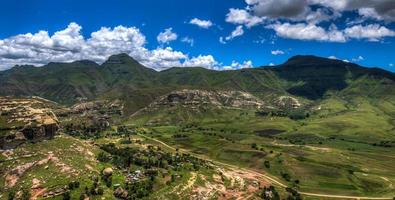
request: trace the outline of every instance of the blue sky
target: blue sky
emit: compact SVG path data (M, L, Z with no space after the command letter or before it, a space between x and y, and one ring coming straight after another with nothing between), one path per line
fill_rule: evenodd
M40 65L50 62L67 62L80 59L91 59L101 63L111 54L126 52L144 64L158 70L162 70L172 66L187 66L198 65L215 69L227 69L280 64L293 55L309 54L345 60L367 66L376 66L395 72L395 31L395 6L393 0L223 0L198 0L137 1L115 0L110 1L98 0L93 1L59 0L13 0L2 2L0 9L0 69L7 69L16 64L29 64ZM100 31L103 27L108 27L107 31ZM97 32L94 41L91 34ZM157 37L162 32L162 39ZM121 27L115 31L114 27ZM38 34L42 30L47 32Z

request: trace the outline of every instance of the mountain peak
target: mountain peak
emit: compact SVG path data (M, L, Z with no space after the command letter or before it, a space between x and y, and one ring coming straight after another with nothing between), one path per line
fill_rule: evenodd
M288 59L282 66L304 66L309 65L324 66L329 65L350 64L352 63L347 63L343 61L339 60L321 57L319 57L311 55L297 55Z
M122 64L131 63L135 64L139 62L137 61L133 58L127 54L125 53L120 53L122 54L118 54L110 56L108 59L105 63L106 64Z

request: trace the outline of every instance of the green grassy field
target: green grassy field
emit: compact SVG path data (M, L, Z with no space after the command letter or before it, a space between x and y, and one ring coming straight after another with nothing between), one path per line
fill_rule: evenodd
M395 196L395 175L392 170L395 165L395 151L394 114L388 111L395 107L392 102L384 101L370 101L360 98L355 98L347 101L339 98L331 98L317 104L313 114L307 119L295 121L282 117L266 117L256 116L254 111L242 110L224 110L220 112L208 109L207 114L201 111L192 112L181 108L174 108L153 113L146 113L131 119L127 123L132 123L136 126L149 127L147 135L152 136L172 146L188 150L194 153L205 155L215 160L263 171L279 178L288 185L296 187L301 191L327 194L373 196Z

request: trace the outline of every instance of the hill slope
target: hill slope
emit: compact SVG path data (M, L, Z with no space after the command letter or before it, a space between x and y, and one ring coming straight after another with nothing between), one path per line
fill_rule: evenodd
M357 94L377 98L394 96L395 74L377 68L367 68L351 63L311 56L296 56L291 58L284 64L273 67L264 67L231 71L217 71L200 68L173 68L159 72L145 67L126 54L113 55L104 63L100 65L90 61L78 61L70 63L50 63L42 67L24 66L17 66L9 70L0 72L0 95L35 95L66 104L75 103L78 97L91 99L102 98L117 98L133 102L128 108L132 112L144 107L158 97L174 90L187 89L234 90L248 92L258 97L268 99L283 95L292 95L311 100L319 100L332 93L340 93L344 95L353 95Z

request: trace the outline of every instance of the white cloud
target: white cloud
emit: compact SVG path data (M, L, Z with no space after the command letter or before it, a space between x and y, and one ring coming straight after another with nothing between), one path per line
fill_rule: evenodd
M378 41L385 37L395 37L394 32L381 24L395 21L395 5L394 0L245 0L247 6L241 9L235 8L231 8L226 16L226 21L233 24L244 25L249 28L261 24L266 24L265 28L271 28L275 30L277 34L282 37L303 40L309 40L333 42L345 42L351 39L366 39L370 41ZM337 19L346 20L341 23L348 25L344 29L338 30L336 26L332 25L328 26L321 22L326 22L340 24ZM340 17L346 12L352 12L358 15L348 17L347 20ZM366 19L372 19L378 21L375 25ZM289 34L283 29L290 28ZM366 28L366 33L360 28ZM353 25L364 24L357 26Z
M167 44L171 42L172 41L177 40L178 36L176 33L172 32L172 28L168 28L164 30L164 32L159 33L157 37L157 41L162 44Z
M328 30L320 26L314 24L296 23L298 24L284 23L278 23L276 24L269 25L265 28L270 28L274 30L278 36L285 38L295 39L302 40L310 40L332 42L345 42L351 39L366 39L370 41L378 41L385 37L391 37L395 36L395 32L385 27L378 24L372 24L364 26L360 25L356 25L347 28L343 30L338 30L336 26L332 24Z
M240 36L242 36L244 33L243 27L240 25L239 26L238 25L234 31L232 31L232 33L230 35L225 38L227 41L228 39L228 41Z
M231 64L232 65L227 66L223 66L222 69L225 70L235 70L239 69L252 68L253 66L252 62L251 60L245 61L241 62L243 63L236 62L238 61L233 60Z
M329 56L328 58L330 59L337 60L339 59L335 56Z
M181 39L182 40L180 41L188 44L192 47L194 46L194 39L189 37L185 37Z
M211 27L214 24L209 20L203 20L196 18L192 18L194 19L191 19L189 23L195 25L199 26L201 28L207 29Z
M245 10L241 9L237 9L231 8L226 16L226 22L233 23L233 24L246 25L247 27L251 27L256 25L262 23L263 19L263 18L255 16L253 16L248 12Z
M222 44L226 44L226 42L222 36L219 38L219 42Z
M271 62L272 63L267 64L270 66L275 66L275 64Z
M171 47L167 47L165 48L158 48L151 51L147 51L138 61L142 63L143 65L148 66L156 70L163 70L171 67L175 67L182 66L182 60L184 60L188 58L188 56L183 53L179 51L174 51Z
M394 67L394 64L392 63L389 64L390 67Z
M353 58L352 61L355 62L359 62L365 60L363 56L358 56L357 58Z
M183 64L183 66L188 67L203 67L212 69L217 67L219 64L214 58L212 55L200 55L196 57L192 57L191 59L187 59Z
M284 51L280 50L272 50L271 53L273 55L281 55L285 53Z
M333 42L345 42L346 40L342 32L338 31L335 27L332 27L331 30L326 30L323 28L319 26L312 24L308 24L300 23L296 24L284 23L282 24L279 23L267 26L267 28L271 28L275 31L278 36L286 38L304 40L328 41Z
M345 29L344 32L346 36L350 38L363 39L367 39L371 41L379 41L381 38L386 37L395 36L395 32L385 27L378 24L369 24L371 25L364 26L360 25L356 25Z
M30 33L17 35L12 37L0 40L0 70L8 69L15 65L20 64L43 65L49 62L69 62L84 59L88 59L100 63L104 62L111 55L122 53L127 53L138 61L147 66L157 70L161 70L176 66L183 66L197 59L190 59L189 56L180 51L176 51L169 47L164 48L160 47L150 50L145 47L146 42L146 38L137 27L130 27L118 26L114 28L104 27L95 32L91 33L90 37L85 39L81 33L82 27L75 23L70 23L66 29L56 32L50 36L47 31L40 31L36 33ZM204 67L210 66L206 63ZM203 54L200 58L205 57ZM217 63L215 61L210 63Z
M130 27L118 26L114 28L104 27L97 31L92 33L89 38L84 38L81 33L82 27L75 23L70 23L68 27L51 35L46 31L40 31L36 33L30 33L17 35L12 37L0 40L0 70L8 69L15 65L22 64L43 65L52 62L69 62L84 59L88 59L102 64L109 56L121 53L126 53L144 65L157 70L163 70L172 67L178 67L197 66L219 70L223 69L223 65L216 60L213 55L200 55L196 57L192 57L180 51L175 50L170 47L160 47L150 50L145 47L146 42L146 38L137 27ZM231 67L237 69L241 68L252 67L252 61L246 61L240 64L236 64L232 63Z

